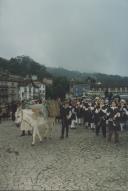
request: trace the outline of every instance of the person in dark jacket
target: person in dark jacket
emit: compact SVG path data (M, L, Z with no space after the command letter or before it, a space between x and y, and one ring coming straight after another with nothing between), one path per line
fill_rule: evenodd
M60 111L60 113L62 126L61 137L59 138L63 139L64 138L65 130L66 128L66 137L68 137L69 127L69 121L68 121L71 116L69 116L69 110L66 104L65 103L61 106Z
M95 110L94 117L95 124L96 130L96 135L98 136L99 135L100 127L100 107L101 106L97 105Z
M111 142L113 134L114 134L114 141L115 143L119 142L119 132L118 134L119 128L119 123L120 115L119 110L116 105L115 102L112 102L112 106L108 109L107 114L108 112L108 132L109 130L108 134L109 133L108 137L108 141Z
M86 102L86 104L84 104L83 112L83 116L84 124L85 128L88 128L89 127L89 123L91 116L89 108L89 106Z
M100 112L100 125L102 129L102 133L104 138L106 138L106 121L107 117L106 114L106 110L105 106L102 106Z
M81 106L79 102L78 101L76 109L77 123L79 126L82 124L82 116L83 118L82 114L83 115L82 111L83 113L82 104Z
M90 120L89 121L91 130L94 130L95 128L95 117L94 119L95 113L95 105L93 104L92 103L89 110L90 112Z

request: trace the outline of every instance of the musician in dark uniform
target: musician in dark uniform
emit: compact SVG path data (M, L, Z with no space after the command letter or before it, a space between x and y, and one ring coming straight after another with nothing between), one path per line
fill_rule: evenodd
M102 129L103 138L104 137L106 137L106 109L105 105L101 107L100 114L100 125Z
M82 116L83 118L82 114L83 116L83 110L82 105L80 105L79 101L76 108L77 121L78 125L81 125L82 123Z
M96 135L98 136L99 135L100 125L100 107L101 106L97 105L95 110L94 117L96 130Z
M59 138L63 139L64 138L65 130L66 128L66 137L68 137L69 127L69 118L72 116L69 116L69 111L68 107L65 103L61 106L60 110L60 114L62 126L61 137Z
M101 127L102 129L103 138L104 137L106 137L106 114L104 106L100 107L100 106L99 104L96 108L95 113L95 118L96 130L96 134L98 137L100 130Z
M120 115L119 110L115 103L116 102L112 102L112 106L108 108L107 112L108 114L108 132L109 130L108 134L109 132L108 137L108 141L111 142L112 138L113 133L114 135L114 141L115 143L119 142L119 132L118 134L119 128L119 123Z
M83 117L84 123L83 121L85 128L87 128L89 127L89 123L91 116L89 108L89 106L86 102L84 105L83 112Z
M95 114L95 104L94 106L93 102L89 108L89 114L90 118L89 116L89 122L91 130L94 130L95 128L95 122L94 118Z

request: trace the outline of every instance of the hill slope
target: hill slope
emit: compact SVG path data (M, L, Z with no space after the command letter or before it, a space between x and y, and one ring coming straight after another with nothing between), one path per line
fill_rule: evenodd
M75 71L71 71L61 68L47 68L47 71L52 74L52 75L57 77L60 76L66 76L69 80L74 79L74 80L87 81L89 79L93 80L94 78L94 81L103 83L103 84L107 86L111 85L116 86L128 86L128 77L124 77L117 75L110 75L99 73L83 73Z
M38 76L39 79L42 79L44 77L49 77L52 75L46 71L46 67L34 61L34 60L27 56L19 56L15 58L11 58L10 60L5 60L7 59L0 58L0 69L2 70L6 70L12 74L13 74L25 77L26 75L30 75L34 74Z
M5 59L0 57L0 70L7 70L12 74L13 74L25 77L25 76L29 74L30 75L34 74L37 75L40 80L44 78L45 77L66 77L68 80L75 79L73 80L85 83L83 82L88 82L88 80L90 80L96 82L100 82L107 86L113 85L114 86L128 86L128 77L123 77L116 75L110 75L98 73L82 73L78 71L71 71L63 68L59 68L45 67L45 66L38 63L29 57L27 56L17 56L16 58L12 58L9 60Z

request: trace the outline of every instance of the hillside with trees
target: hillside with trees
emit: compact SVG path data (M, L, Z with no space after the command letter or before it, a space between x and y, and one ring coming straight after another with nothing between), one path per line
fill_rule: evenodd
M51 74L48 72L47 71L45 66L43 65L41 65L29 57L27 56L19 56L15 58L11 58L10 60L5 60L7 59L0 58L0 69L5 71L5 70L12 74L17 75L24 77L27 75L33 75L33 74L37 75L39 80L41 80L43 76L44 77L51 77Z
M99 82L100 82L106 86L128 86L128 77L124 77L117 75L110 75L99 73L83 73L75 71L71 71L61 68L47 68L47 71L53 75L53 76L58 77L66 77L70 80L72 80L73 78L73 80L81 83L85 83L90 82L94 84L94 83Z
M20 76L25 77L28 75L33 75L33 74L38 76L38 80L42 81L44 77L45 78L50 78L54 81L52 86L47 86L47 97L52 98L62 97L62 99L69 90L70 81L72 80L76 83L89 83L91 87L95 86L98 82L102 84L107 87L112 86L128 86L128 77L124 77L117 75L110 75L98 73L82 73L78 71L72 71L62 68L57 68L47 67L44 65L42 65L27 56L17 56L16 58L12 58L9 60L2 58L0 58L0 70L3 71L7 71L11 74L19 75Z

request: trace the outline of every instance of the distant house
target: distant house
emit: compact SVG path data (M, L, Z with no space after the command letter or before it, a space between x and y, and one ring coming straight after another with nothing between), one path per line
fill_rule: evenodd
M106 86L102 84L101 84L99 85L98 85L92 88L91 92L95 94L96 93L101 94L99 95L104 95L104 94L106 91L111 92L114 96L114 94L118 94L121 95L122 94L127 95L128 93L128 85L114 85L110 84L109 86Z
M21 85L20 83L19 90L19 96L21 101L24 100L28 100L39 99L44 100L45 98L46 92L46 88L45 84L40 83L42 82L37 81L33 81L27 80L28 81L24 81Z

